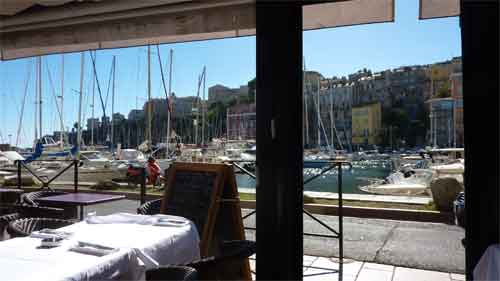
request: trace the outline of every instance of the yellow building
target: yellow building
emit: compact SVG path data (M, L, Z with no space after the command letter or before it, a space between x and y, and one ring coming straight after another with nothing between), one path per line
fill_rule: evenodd
M379 137L381 129L382 122L381 109L381 103L375 103L359 107L352 107L352 143L355 145L375 145L379 143Z

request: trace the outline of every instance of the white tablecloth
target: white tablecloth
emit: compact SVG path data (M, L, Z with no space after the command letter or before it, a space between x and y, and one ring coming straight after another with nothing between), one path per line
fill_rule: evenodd
M500 244L496 244L488 247L474 269L473 274L474 280L483 281L500 280Z
M135 280L143 278L145 267L137 257L135 248L148 255L161 264L182 264L190 262L199 258L199 239L197 230L192 221L183 226L154 226L150 224L142 224L129 221L125 223L113 223L109 220L99 221L97 218L97 223L80 222L61 229L75 234L61 246L50 249L38 249L41 239L28 237L11 239L0 243L0 270L1 280L7 280L11 281L22 280L52 281L59 280L105 280L118 277L129 280ZM68 250L79 241L87 242L120 249L116 252L100 257L78 253Z

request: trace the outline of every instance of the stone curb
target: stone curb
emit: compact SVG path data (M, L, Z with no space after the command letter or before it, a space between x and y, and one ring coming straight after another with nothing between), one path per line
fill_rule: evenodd
M433 211L411 210L399 209L377 208L361 207L343 206L343 216L350 217L377 219L385 219L405 221L427 222L453 224L454 222L454 218L452 213ZM310 204L304 204L305 209L312 213L316 214L338 216L338 205ZM88 193L114 194L125 195L127 199L134 200L140 200L140 194L136 192L100 191L89 190L85 189L84 191ZM241 207L244 209L255 209L256 206L255 201L241 200ZM161 198L162 195L149 194L145 196L146 201ZM39 188L27 187L23 189L26 192L38 190ZM55 190L67 191L67 189L57 189Z

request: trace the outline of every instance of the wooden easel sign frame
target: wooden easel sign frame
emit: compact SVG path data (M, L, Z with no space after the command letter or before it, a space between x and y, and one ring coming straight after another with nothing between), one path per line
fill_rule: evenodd
M162 202L161 213L179 215L187 218L199 224L203 224L202 229L198 229L200 236L200 255L204 257L208 256L209 246L214 228L219 206L219 200L224 185L226 166L222 164L190 163L183 163L177 162L172 164L168 171L168 179ZM190 198L181 198L191 194L194 195ZM207 202L195 202L201 200L210 200ZM201 193L205 196L196 196ZM195 226L200 227L200 225Z
M200 257L215 256L220 255L220 247L223 241L234 240L245 240L245 235L240 202L234 170L231 165L223 164L195 163L185 163L177 162L172 164L168 170L168 177L160 213L182 216L193 221L199 229L200 239ZM219 272L214 272L215 279L228 280L251 280L251 273L248 259L239 266L223 269Z

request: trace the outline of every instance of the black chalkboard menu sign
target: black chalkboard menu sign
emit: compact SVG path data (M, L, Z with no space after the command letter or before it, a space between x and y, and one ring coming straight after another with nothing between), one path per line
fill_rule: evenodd
M244 240L245 238L240 204L233 167L226 164L192 163L183 163L177 162L172 164L168 170L168 179L162 203L162 213L181 216L189 219L194 222L200 235L200 255L203 257L220 255L219 248L223 241L232 240ZM225 276L230 279L245 280L251 280L250 266L247 259L241 266L222 273L221 277Z
M169 199L166 211L169 214L186 217L193 221L197 227L200 237L203 233L202 232L206 223L207 215L209 212L216 177L216 173L210 172L182 171L177 171L176 176L175 185L172 186L171 195Z
M222 164L188 163L175 163L168 169L168 178L162 208L162 213L181 216L189 219L194 222L200 235L200 251L202 256L208 255L209 244L214 227L214 222L218 210L220 198L224 183L226 170L226 166Z

